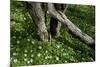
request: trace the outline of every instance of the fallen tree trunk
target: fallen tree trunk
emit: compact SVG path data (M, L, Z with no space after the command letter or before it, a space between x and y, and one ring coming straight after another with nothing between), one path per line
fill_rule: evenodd
M56 19L61 22L65 25L66 25L69 30L75 35L82 39L85 43L92 45L95 43L93 38L83 32L76 26L66 17L64 13L60 11L56 11L55 6L54 8L54 4L50 3L48 3L48 14L49 14Z

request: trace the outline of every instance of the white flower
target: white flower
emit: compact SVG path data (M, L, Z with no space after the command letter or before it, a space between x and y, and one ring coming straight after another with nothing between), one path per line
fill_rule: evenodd
M57 48L60 48L60 45L57 45Z
M31 64L33 61L33 59L30 59Z
M13 36L14 39L16 39L16 36Z
M59 57L56 57L56 60L59 60Z
M36 55L39 57L42 55L39 53Z
M23 19L26 20L25 16Z
M31 61L27 61L28 65L30 62Z
M30 41L30 39L27 39L27 41Z
M52 56L49 56L49 58L52 58Z
M65 61L66 64L68 61Z
M82 58L82 60L85 60L85 58Z
M29 51L32 52L33 52L33 50Z
M25 58L27 55L28 54L24 54Z
M19 60L15 59L13 60L14 62L15 63Z
M21 43L19 42L21 41L17 41L17 44Z
M63 53L64 57L66 54L67 53Z
M34 57L33 53L32 55L31 53L31 57Z
M28 51L27 52L26 48L24 52L27 53Z
M32 44L34 44L34 41L32 41Z
M92 61L94 61L93 58L90 57L89 59Z
M13 53L14 56L18 54L17 53Z
M47 49L45 53L48 53Z
M73 61L75 61L73 56L71 56L70 60Z
M24 61L27 61L27 58L24 58Z
M47 55L45 58L46 59L48 59Z
M52 56L46 56L45 59L52 58Z
M42 47L40 46L37 48L42 49Z

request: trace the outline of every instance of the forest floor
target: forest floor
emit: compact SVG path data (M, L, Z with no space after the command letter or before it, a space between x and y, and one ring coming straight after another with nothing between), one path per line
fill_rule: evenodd
M95 50L88 46L78 38L71 33L63 24L61 28L61 32L60 36L55 38L50 41L52 42L46 42L40 41L37 34L35 30L36 30L34 26L36 25L32 22L32 20L29 15L20 2L16 2L16 3L11 4L11 45L10 49L11 55L11 65L14 66L31 65L49 64L55 64L70 63L87 62L91 62L95 61ZM95 8L94 6L82 5L69 5L68 10L66 12L66 16L77 26L84 32L89 35L93 38L95 39ZM46 23L49 30L49 23ZM47 21L50 21L49 17L48 19L47 17Z

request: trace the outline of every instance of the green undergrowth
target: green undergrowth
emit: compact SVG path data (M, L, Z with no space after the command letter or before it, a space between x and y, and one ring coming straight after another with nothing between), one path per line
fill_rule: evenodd
M95 61L95 50L83 42L78 38L71 33L63 24L61 28L61 32L60 36L55 38L50 41L52 42L44 42L39 40L39 35L38 37L37 32L35 26L37 26L33 23L31 18L21 3L22 2L15 2L11 3L11 25L10 23L11 29L11 40L10 51L11 53L10 62L13 67L18 66L32 65L49 64L54 64L71 63L87 62L91 62ZM66 12L67 17L77 26L84 32L86 33L95 39L95 7L93 6L75 5L69 5L68 10ZM49 21L49 17L48 16L47 21ZM46 24L49 25L49 23Z

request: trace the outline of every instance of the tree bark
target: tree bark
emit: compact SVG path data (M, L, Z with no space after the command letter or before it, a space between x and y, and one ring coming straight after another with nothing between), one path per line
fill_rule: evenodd
M58 36L57 37L61 34L60 33L61 23L59 21L53 17L51 17L50 24L50 32L52 37ZM55 9L63 12L64 13L65 13L67 9L67 5L65 4L55 4L54 2L54 5Z
M89 36L81 31L78 27L73 24L64 14L64 13L60 11L56 11L55 6L54 8L54 4L50 3L48 3L48 13L53 17L64 24L65 25L66 25L69 30L75 35L82 39L85 43L90 44L94 44L94 39Z
M45 23L45 16L43 11L41 7L41 4L39 3L28 2L24 2L24 4L26 7L33 21L33 23L34 21L38 28L38 35L39 35L41 40L46 41L48 41L48 34L47 29Z
M94 44L95 43L93 38L92 38L88 35L83 32L69 20L65 15L62 10L57 9L59 10L56 9L58 8L53 5L55 4L49 3L48 4L48 12L51 16L53 20L52 19L50 26L51 24L51 33L52 31L55 36L54 32L55 33L57 33L57 28L56 30L58 23L58 21L62 23L67 26L67 27L73 34L82 39L85 43L90 44ZM32 19L36 24L38 28L38 33L40 37L43 41L47 41L48 39L48 34L45 23L45 16L43 11L41 7L41 4L39 3L25 2L23 3L25 4L27 9L29 13L32 18Z

